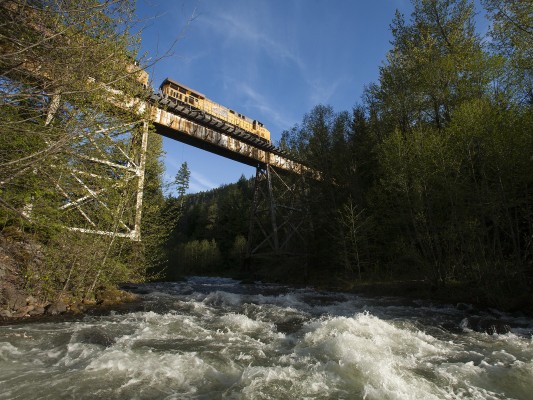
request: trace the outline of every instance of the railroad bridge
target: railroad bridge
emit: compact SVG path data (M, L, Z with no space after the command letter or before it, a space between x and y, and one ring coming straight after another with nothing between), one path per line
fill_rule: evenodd
M146 157L150 122L155 127L155 133L256 168L255 186L251 211L247 252L249 257L277 255L302 255L301 246L294 246L295 242L304 243L300 228L306 219L302 200L303 177L309 174L313 175L311 170L272 143L240 127L215 117L186 103L176 101L165 94L152 92L146 99L135 99L118 104L114 99L120 97L116 91L109 89L110 95L109 100L121 108L142 115L141 122L124 130L131 134L130 145L119 147L110 158L102 150L99 157L91 157L88 161L119 172L123 185L118 182L115 190L121 190L121 186L132 183L136 186L136 195L129 206L133 217L120 219L112 229L98 226L98 210L111 208L106 199L110 189L104 190L93 182L92 187L79 171L71 171L72 176L80 185L79 195L72 196L57 183L57 189L64 198L60 210L77 213L81 216L77 226L68 226L72 231L128 238L135 241L141 241L141 226ZM52 99L47 123L53 120L54 104L59 103L60 99ZM117 153L125 156L122 161L116 159ZM292 173L292 179L287 179L287 173ZM95 208L94 203L99 203L102 207Z
M151 108L149 115L157 133L167 137L256 168L255 186L251 211L247 253L249 257L284 255L302 256L301 249L296 250L293 245L295 241L303 243L303 237L300 229L306 220L306 210L301 199L301 190L305 185L304 172L312 172L280 148L239 127L216 118L204 112L173 100L161 93L154 93L148 98L147 105ZM301 177L295 181L284 179L283 172L290 172ZM134 232L131 237L139 237L138 233Z
M265 135L261 136L240 126L189 105L187 101L180 102L166 94L153 92L146 98L124 100L121 92L87 77L89 84L105 88L109 94L107 100L115 106L139 116L140 121L120 126L105 126L83 139L80 146L91 147L90 156L73 151L67 156L72 158L67 165L68 171L63 171L50 181L55 188L59 199L58 209L66 213L74 213L77 226L67 226L74 231L140 240L142 208L148 135L150 122L154 125L156 133L256 168L255 188L250 220L248 255L271 254L291 254L291 242L301 237L300 228L305 218L305 209L301 202L301 185L283 178L283 172L291 172L302 179L308 174L315 178L317 174L274 145ZM115 197L126 198L126 184L137 189L131 201L130 212L116 212L112 215L124 215L111 225L99 226L99 212L112 212L113 205L108 201L114 191ZM51 73L36 60L23 58L16 71L44 82L50 79ZM60 107L61 94L48 93L49 102L44 127L49 127ZM49 37L54 34L33 20L40 21L35 11L22 10L28 14L25 22L29 28ZM148 88L148 74L135 64L130 64L127 72ZM7 3L2 6L4 12L19 12L16 4ZM31 220L32 202L19 215ZM99 134L108 149L115 146L113 150L102 149L94 138ZM8 184L14 177L9 177L0 182L0 188ZM111 178L116 181L114 185L102 184ZM87 164L97 165L94 169L84 170ZM53 142L45 142L49 148L53 148ZM130 134L129 142L123 138ZM253 121L254 130L258 121Z

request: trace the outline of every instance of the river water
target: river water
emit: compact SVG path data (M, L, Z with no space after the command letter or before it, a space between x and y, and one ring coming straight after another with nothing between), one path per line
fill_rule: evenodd
M140 301L103 315L87 315L76 320L19 324L0 326L0 399L377 399L533 399L533 320L522 316L502 314L495 311L482 313L467 307L438 306L389 298L367 298L349 294L321 292L310 289L261 284L243 284L229 279L192 277L187 282L146 284L128 287L140 295ZM490 334L469 330L467 321L479 318L498 318L512 328L507 334Z

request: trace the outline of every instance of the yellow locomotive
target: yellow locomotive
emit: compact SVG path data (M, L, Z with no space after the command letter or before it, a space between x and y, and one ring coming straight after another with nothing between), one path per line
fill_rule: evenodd
M161 92L167 96L180 104L187 105L193 109L198 109L216 118L245 130L256 135L270 143L270 133L261 122L250 118L233 110L227 108L207 98L202 94L183 85L167 77L160 86Z

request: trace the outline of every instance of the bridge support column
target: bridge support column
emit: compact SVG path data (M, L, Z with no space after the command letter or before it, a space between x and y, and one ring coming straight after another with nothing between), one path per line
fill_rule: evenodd
M146 162L146 155L148 143L148 121L144 120L142 123L142 128L141 147L138 156L138 162L136 171L137 179L137 187L134 228L131 234L132 241L141 241L141 229L142 209L144 189L145 172Z
M307 255L305 232L309 220L303 194L305 183L302 175L286 173L284 177L269 164L256 167L256 173L253 200L251 208L248 240L247 247L247 255L249 262L258 258L268 258L281 256L288 257L303 257Z

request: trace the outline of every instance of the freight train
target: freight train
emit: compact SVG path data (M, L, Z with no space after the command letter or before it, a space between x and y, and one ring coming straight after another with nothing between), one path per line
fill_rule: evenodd
M192 109L200 110L222 121L238 127L257 136L266 142L271 143L269 130L265 128L263 124L231 109L225 107L209 99L202 94L194 90L189 88L184 85L167 77L160 86L160 90L164 95L182 105L186 105Z

